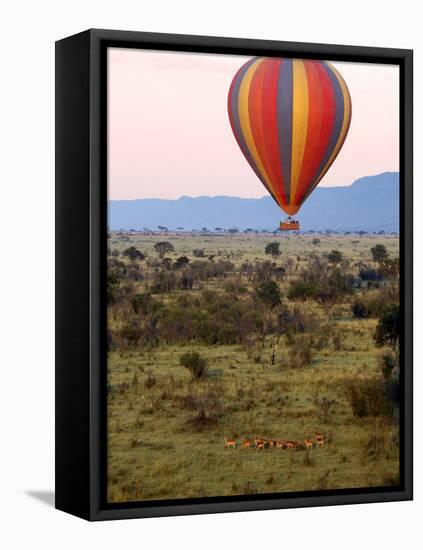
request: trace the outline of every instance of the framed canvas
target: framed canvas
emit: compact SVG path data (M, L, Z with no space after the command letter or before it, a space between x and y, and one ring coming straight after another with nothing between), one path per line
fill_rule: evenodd
M89 30L56 42L56 508L89 520L97 520L407 500L412 499L412 52L408 50L98 30Z

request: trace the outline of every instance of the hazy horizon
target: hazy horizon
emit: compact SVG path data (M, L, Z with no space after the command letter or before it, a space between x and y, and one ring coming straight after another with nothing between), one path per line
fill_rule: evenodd
M226 198L247 199L259 199L268 198L273 200L268 193L264 193L261 195L250 197L244 197L236 195L222 194L210 195L206 194L194 195L181 194L180 196L168 198L164 197L150 196L140 197L136 197L128 199L122 198L115 199L108 197L108 202L115 201L126 201L149 200L164 200L175 201L179 200L183 198L190 198L194 199L199 198L213 198L222 197ZM320 185L317 187L322 188L329 188L333 189L340 188L350 187L357 181L363 178L370 177L378 176L389 173L399 174L399 171L386 171L376 174L370 174L361 177L348 184L342 185L326 185L328 186Z

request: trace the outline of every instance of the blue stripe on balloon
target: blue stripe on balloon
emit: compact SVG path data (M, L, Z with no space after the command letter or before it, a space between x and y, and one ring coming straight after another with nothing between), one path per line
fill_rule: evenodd
M279 69L277 88L277 123L279 147L282 170L284 186L284 193L287 204L290 204L291 170L292 140L293 110L293 59L283 59Z

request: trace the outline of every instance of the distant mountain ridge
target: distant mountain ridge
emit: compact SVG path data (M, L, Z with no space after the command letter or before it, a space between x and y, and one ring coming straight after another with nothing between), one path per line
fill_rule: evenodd
M249 199L225 196L205 197L182 197L176 200L154 199L124 200L109 200L109 230L140 230L147 228L154 230L161 225L171 229L182 227L186 230L200 229L204 227L211 229L217 227L243 230L247 228L273 230L278 226L279 220L285 216L270 196L256 199ZM399 172L386 172L378 175L364 177L355 181L352 185L343 187L318 187L305 202L298 215L302 230L324 231L328 229L338 231L380 231L393 232L399 231Z

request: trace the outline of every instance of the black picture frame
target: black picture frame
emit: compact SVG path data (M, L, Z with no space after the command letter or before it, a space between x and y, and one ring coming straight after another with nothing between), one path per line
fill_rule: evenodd
M412 500L412 435L413 429L412 378L412 202L413 132L412 128L413 98L413 54L411 50L240 39L91 29L56 42L56 408L56 508L88 520L101 520L331 505ZM399 486L387 488L315 491L274 495L259 495L115 504L107 504L105 497L106 471L106 302L105 298L107 213L107 142L106 137L107 73L106 50L113 47L208 53L291 57L399 65L400 72L400 175L401 341L401 374L400 453L401 473Z

